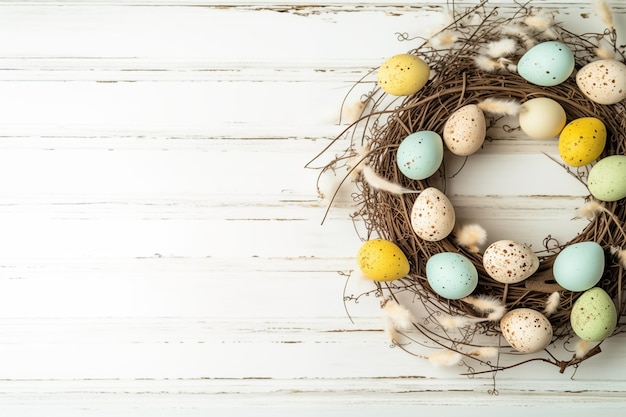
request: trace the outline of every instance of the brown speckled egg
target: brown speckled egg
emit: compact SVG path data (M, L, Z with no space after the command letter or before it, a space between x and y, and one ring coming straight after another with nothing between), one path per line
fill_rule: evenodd
M613 59L602 59L588 64L579 70L576 76L576 83L585 96L596 103L609 105L618 103L626 98L626 64Z
M483 265L488 275L498 282L510 284L520 282L529 277L536 272L539 266L539 260L537 255L527 245L510 240L501 240L495 242L488 246L483 255Z
M446 146L453 154L463 156L471 155L480 149L484 142L486 135L486 120L483 112L477 105L471 104L461 107L453 112L444 125L443 136L443 140Z
M553 334L553 329L551 324L547 318L540 312L526 308L519 308L510 311L503 316L500 322L500 326L502 334L506 341L516 350L523 353L534 353L545 349L551 342Z
M428 241L438 241L447 237L452 231L454 227L456 218L454 208L447 196L435 187L430 187L423 190L417 198L414 203L411 214L411 221L412 227L417 236Z

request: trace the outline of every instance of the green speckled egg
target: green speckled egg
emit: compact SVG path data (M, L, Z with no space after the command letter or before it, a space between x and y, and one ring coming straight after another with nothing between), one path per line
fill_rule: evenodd
M596 199L609 202L613 201L617 201L626 197L626 155L614 155L603 158L595 164L589 172L587 185L590 192Z
M607 293L602 289L597 286L586 291L577 299L572 308L570 318L572 329L581 339L589 341L602 341L611 335L615 329L617 324L617 312L613 301Z

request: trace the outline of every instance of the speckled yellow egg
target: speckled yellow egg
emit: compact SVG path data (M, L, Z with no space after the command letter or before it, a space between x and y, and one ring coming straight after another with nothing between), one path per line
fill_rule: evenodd
M484 142L486 134L486 120L483 112L476 104L471 104L461 107L452 113L445 123L443 131L443 141L447 148L451 152L456 155L465 156L473 154L480 149Z
M602 341L611 335L615 329L617 324L617 311L614 303L610 296L602 289L598 287L594 287L584 292L574 303L570 315L570 320L573 331L583 340L592 341Z
M537 256L528 245L510 240L499 240L488 246L483 255L483 265L488 275L498 282L511 284L523 281L535 273L539 266L540 262Z
M608 105L614 104L626 99L626 64L613 59L602 59L590 63L581 68L576 75L576 83L585 96L596 103Z
M573 120L564 127L559 137L558 146L559 153L563 161L568 165L574 167L580 167L589 164L598 158L603 152L606 142L607 131L603 122L595 117L586 117Z
M545 349L551 342L553 334L553 329L551 324L547 318L541 313L535 310L527 308L519 308L510 311L503 316L500 322L500 326L503 337L513 348L522 353L534 353Z
M419 57L409 54L398 54L386 60L381 66L378 71L378 84L387 93L397 96L407 96L415 93L421 89L427 82L430 76L430 69L427 63Z
M444 193L434 187L428 187L421 192L414 202L411 213L411 225L417 236L427 241L439 241L445 238L451 233L454 228L456 217L454 208L451 202Z
M409 273L410 267L407 257L397 245L389 240L381 239L372 239L363 243L357 254L357 261L360 271L368 278L377 281L390 281L404 277Z

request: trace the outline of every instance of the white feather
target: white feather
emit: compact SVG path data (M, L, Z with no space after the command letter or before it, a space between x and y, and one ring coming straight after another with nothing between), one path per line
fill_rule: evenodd
M475 323L483 319L477 319L466 316L454 316L445 314L441 314L443 315L437 317L437 320L442 327L449 329L453 329L465 327Z
M469 355L477 357L483 359L489 359L497 357L499 353L499 349L496 347L479 347L474 349L467 352Z
M432 363L437 366L452 366L457 364L461 361L462 357L460 353L450 350L443 351L438 351L428 356L428 360Z
M515 116L519 114L521 106L519 102L515 100L507 99L487 98L477 104L478 107L486 113L497 115L506 115Z
M507 56L512 54L516 51L517 45L516 40L509 38L504 38L497 41L493 41L488 43L486 47L486 53L489 57L494 58L498 58Z
M388 300L382 308L385 313L389 323L392 327L398 330L408 330L412 328L415 321L415 319L410 311L405 307L393 300Z
M421 190L413 190L402 187L401 185L388 180L382 177L378 174L368 165L364 165L362 172L365 180L368 184L374 188L382 190L394 194L419 193Z
M582 339L577 342L575 350L575 354L576 358L581 359L582 359L588 354L592 347L591 343L588 342L590 341L582 340Z
M594 0L593 5L594 9L604 24L610 29L614 29L613 15L611 10L608 4L605 0Z
M474 61L477 67L482 70L488 72L494 72L502 68L501 63L488 57L483 55L479 55L474 58Z
M470 296L464 298L461 300L471 305L476 310L480 312L489 312L486 320L492 321L496 321L502 318L502 317L506 312L506 308L500 300L494 297L489 296L485 295L481 295L477 297Z
M560 294L557 290L550 295L546 301L545 307L543 312L547 316L549 316L553 314L557 311L559 305L560 299Z
M485 243L487 238L487 233L485 229L481 226L477 224L467 224L460 227L456 232L456 238L457 244L468 249L470 252L477 253L480 249L479 247Z

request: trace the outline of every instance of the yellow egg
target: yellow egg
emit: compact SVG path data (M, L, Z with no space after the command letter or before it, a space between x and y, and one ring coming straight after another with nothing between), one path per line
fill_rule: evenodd
M604 123L595 117L585 117L574 120L565 126L559 137L558 147L559 153L563 161L568 165L574 167L580 167L589 164L598 158L602 153L605 146L607 133Z
M427 63L418 57L410 54L400 54L391 57L384 62L379 69L378 74L378 84L387 93L397 96L407 96L415 93L421 89L426 83L430 76L430 69Z
M393 242L383 239L372 239L365 242L358 251L357 258L358 265L363 274L368 278L377 281L390 281L404 277L409 273L410 266L407 258L400 248Z

